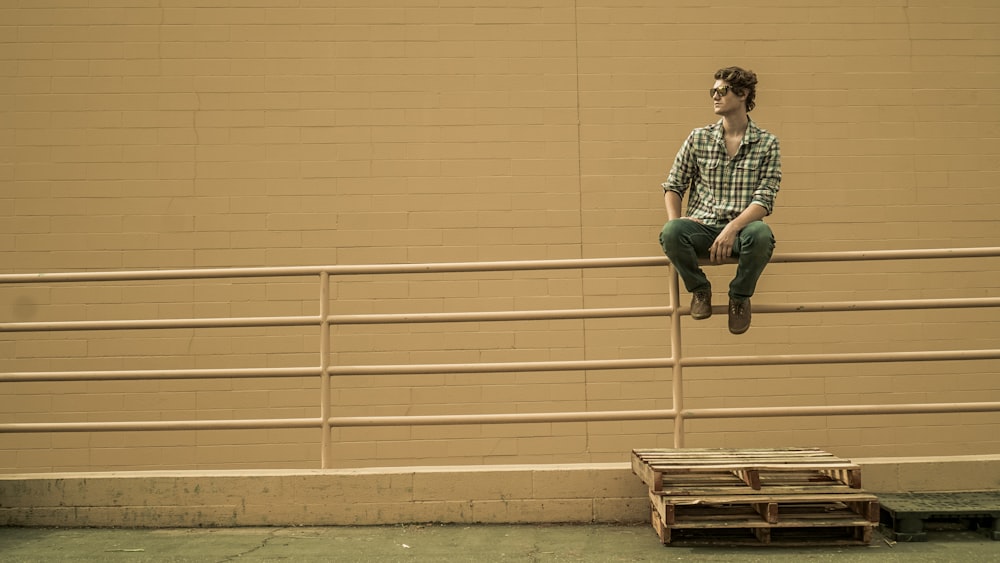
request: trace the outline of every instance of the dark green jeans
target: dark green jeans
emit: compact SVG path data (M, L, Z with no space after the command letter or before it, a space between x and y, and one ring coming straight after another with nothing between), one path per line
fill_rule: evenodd
M690 293L711 289L710 283L698 262L699 258L709 259L709 249L725 225L707 225L688 219L676 219L666 222L660 234L660 245ZM728 297L739 300L749 299L754 293L758 279L772 256L775 242L771 228L762 221L756 221L746 226L739 234L732 250L732 256L738 260L736 274L730 285Z

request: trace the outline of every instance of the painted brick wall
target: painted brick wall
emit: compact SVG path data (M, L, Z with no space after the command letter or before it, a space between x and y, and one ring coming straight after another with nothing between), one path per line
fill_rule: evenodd
M780 252L994 246L1000 223L1000 7L988 0L951 2L722 0L709 6L663 1L541 0L481 2L253 0L42 0L0 4L0 273L97 270L470 261L659 255L656 236L665 218L659 185L686 133L713 120L707 93L715 69L735 63L758 71L760 82L755 121L781 138L785 178L772 223ZM530 374L344 377L333 382L334 416L669 408L670 370ZM335 327L333 364L434 363L659 357L669 354L669 332L663 319ZM666 305L665 271L647 269L346 277L333 282L333 314ZM0 422L317 417L318 381L297 379L66 383L1 383ZM602 461L625 461L629 448L672 445L669 423L605 423L339 429L334 432L336 466ZM314 329L267 328L0 335L0 372L316 365L317 343ZM995 361L687 370L688 407L999 400ZM304 430L0 435L0 471L166 468L317 467L318 432ZM759 315L748 335L732 337L719 319L685 327L685 355L722 355L997 348L1000 326L996 310ZM0 287L0 322L316 314L314 282L275 279ZM690 447L821 446L846 456L996 453L1000 420L993 414L688 422ZM768 303L997 295L997 259L771 266L754 301ZM712 270L716 288L725 288L732 267Z

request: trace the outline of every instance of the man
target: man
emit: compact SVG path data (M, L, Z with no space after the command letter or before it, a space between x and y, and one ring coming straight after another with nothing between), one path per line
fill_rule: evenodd
M758 127L747 115L755 106L757 77L755 73L738 67L727 67L716 72L714 85L710 90L718 122L692 131L678 152L666 182L662 184L668 219L660 234L661 246L692 296L691 315L693 319L706 319L712 315L712 287L697 260L704 257L714 264L721 264L731 257L737 258L736 274L729 287L729 331L734 334L743 334L749 328L751 320L750 300L760 276L772 255L775 243L772 230L761 220L771 213L781 180L779 142L774 135ZM681 215L682 198L688 192L687 215Z

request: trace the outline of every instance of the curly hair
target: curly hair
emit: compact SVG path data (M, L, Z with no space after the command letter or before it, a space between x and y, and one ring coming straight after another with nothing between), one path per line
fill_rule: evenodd
M723 80L729 85L737 96L743 95L745 93L747 96L745 101L747 112L752 111L755 106L756 86L758 81L756 74L752 71L735 66L719 69L713 77L717 80Z

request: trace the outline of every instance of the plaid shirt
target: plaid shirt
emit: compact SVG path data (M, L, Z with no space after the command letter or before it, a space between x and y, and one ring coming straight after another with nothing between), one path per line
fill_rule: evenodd
M728 155L722 133L722 120L714 124L693 130L678 152L666 182L662 184L664 191L673 191L683 198L689 187L693 186L688 202L687 215L711 225L723 225L732 221L751 204L761 205L770 215L780 185L781 171L779 143L777 137L750 121L737 154L731 160Z

